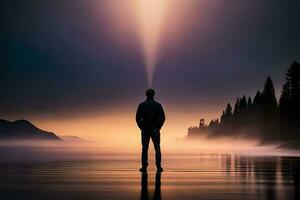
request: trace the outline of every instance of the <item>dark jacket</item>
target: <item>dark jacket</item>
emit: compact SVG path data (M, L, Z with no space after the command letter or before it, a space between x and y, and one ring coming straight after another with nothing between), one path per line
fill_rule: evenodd
M155 129L160 130L163 125L165 121L165 116L163 108L161 104L157 102L153 99L148 99L143 102L139 104L136 115L136 120L137 124L141 130L150 130Z

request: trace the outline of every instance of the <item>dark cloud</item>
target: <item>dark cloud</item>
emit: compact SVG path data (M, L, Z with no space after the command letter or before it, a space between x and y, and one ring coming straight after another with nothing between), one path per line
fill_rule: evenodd
M6 115L13 115L18 113L57 112L70 112L75 110L96 108L103 109L118 104L125 104L141 97L141 92L147 87L145 70L143 66L143 59L138 41L133 34L128 39L127 43L119 43L111 37L110 21L105 14L106 0L100 1L17 1L1 1L0 8L0 99L0 113ZM194 103L209 102L217 104L225 104L224 100L238 96L244 93L252 95L254 91L261 88L267 75L271 75L279 88L283 80L286 69L295 60L300 58L300 52L296 50L300 43L299 19L296 13L299 13L299 1L293 0L274 0L256 1L240 0L231 1L223 0L205 1L201 4L195 2L194 10L184 27L184 33L179 39L170 35L166 36L161 46L159 60L155 74L154 85L160 92L162 101L177 104L188 101ZM201 24L201 18L206 18L206 25ZM208 9L201 13L201 6ZM169 26L175 26L173 21Z

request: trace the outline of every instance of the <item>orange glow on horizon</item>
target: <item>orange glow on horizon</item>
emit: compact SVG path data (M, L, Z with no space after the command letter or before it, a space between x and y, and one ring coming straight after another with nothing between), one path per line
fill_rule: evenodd
M44 130L50 131L60 135L78 136L85 139L97 142L99 146L112 147L140 148L140 131L137 126L135 120L135 108L123 110L118 108L114 111L98 114L94 114L88 113L81 116L73 117L69 116L62 119L45 119L43 120L39 118L31 120L36 126ZM163 149L171 149L191 147L190 144L181 143L187 134L188 127L193 126L197 126L200 118L199 114L200 112L196 108L185 109L181 111L171 107L167 106L165 107L166 115L166 122L161 131L162 141L161 139ZM198 148L211 148L216 144L203 142L192 145ZM208 112L208 110L212 111L208 106L207 111L203 108L199 107L202 111ZM208 115L213 118L220 113L216 111L214 115ZM218 145L219 148L225 148L226 144L222 145Z

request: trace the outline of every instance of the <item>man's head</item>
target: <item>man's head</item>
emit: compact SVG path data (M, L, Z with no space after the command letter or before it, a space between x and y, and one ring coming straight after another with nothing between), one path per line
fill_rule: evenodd
M155 91L153 89L149 89L146 91L146 95L147 99L153 99L155 95Z

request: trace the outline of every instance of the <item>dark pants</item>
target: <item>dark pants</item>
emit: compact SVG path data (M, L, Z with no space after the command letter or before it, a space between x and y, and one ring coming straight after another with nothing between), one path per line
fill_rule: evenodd
M142 166L147 167L148 165L148 151L150 139L151 139L154 145L155 151L156 162L156 166L161 166L161 159L160 140L160 132L156 130L143 130L142 133Z

